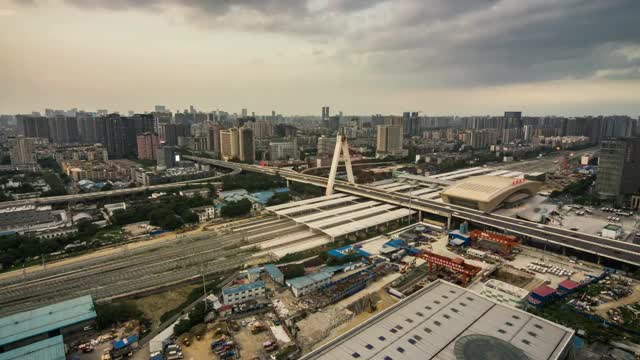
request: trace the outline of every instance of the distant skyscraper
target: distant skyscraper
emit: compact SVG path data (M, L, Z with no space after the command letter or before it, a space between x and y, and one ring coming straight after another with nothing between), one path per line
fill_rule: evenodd
M158 137L155 133L147 132L137 136L137 147L138 159L143 160L157 160L157 156L156 153L159 146L159 141Z
M190 126L185 124L162 124L161 129L161 138L163 142L164 140L165 145L172 146L176 146L178 143L178 137L183 136L181 137L186 137L190 136Z
M248 112L246 108L242 108L244 109L241 109L241 117L246 118L248 114Z
M239 159L240 154L238 128L229 128L231 129L221 130L220 135L221 158L226 161Z
M339 130L340 124L340 117L338 116L331 116L330 118L329 116L328 125L327 127L331 133L336 132Z
M273 161L299 160L299 155L296 138L294 137L291 141L287 141L269 142L269 148L270 160Z
M402 143L402 127L395 125L379 125L377 128L377 137L376 156L381 158L388 156L400 156L403 154Z
M619 139L606 139L602 141L600 150L596 181L596 191L600 197L605 198L614 199L619 202L627 195L636 194L640 193L640 138L623 138Z
M21 115L16 115L17 123L17 127L18 133L23 135L28 138L49 138L49 132L48 119L44 117L37 116Z
M317 155L320 157L326 155L333 155L333 152L335 148L336 142L336 138L334 137L328 137L322 136L317 139Z
M163 105L156 105L155 104L154 111L159 113L163 113L167 112L167 110L165 106Z
M218 158L220 155L220 131L222 130L222 126L216 124L210 125L207 131L207 150L214 153L214 157Z
M9 139L10 157L11 163L13 166L22 165L33 165L37 164L35 149L35 140L32 138L17 137L19 138Z
M171 168L175 167L175 148L170 146L163 146L158 148L156 153L157 155L157 166L160 168Z
M330 115L330 110L329 106L323 106L322 109L322 120L328 120L328 119Z
M255 146L253 132L251 128L247 127L243 127L238 130L239 144L239 160L242 161L252 163L255 159Z

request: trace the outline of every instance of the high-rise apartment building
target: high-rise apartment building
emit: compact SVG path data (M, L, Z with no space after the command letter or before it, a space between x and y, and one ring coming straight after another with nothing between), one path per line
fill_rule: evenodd
M241 109L241 116L242 118L246 118L248 116L248 112L246 108L242 108L244 109Z
M340 117L338 116L330 116L328 120L327 127L329 131L329 132L333 133L338 131L340 126Z
M240 128L237 133L239 138L238 141L239 145L239 160L244 162L253 163L255 160L255 146L253 132L251 128L245 126Z
M268 121L260 120L262 121L250 122L245 125L253 129L255 139L264 139L273 137L274 133L274 127L272 123Z
M219 124L215 124L209 126L207 130L207 150L214 153L214 157L219 158L221 149L220 146L220 131L222 130L222 126L218 125Z
M9 139L8 141L10 150L10 155L11 165L15 166L22 165L33 165L37 164L35 149L35 139L33 138L18 137L18 138Z
M79 141L79 136L78 125L76 117L71 117L63 115L57 115L48 118L49 138L50 142L57 144L65 144L74 143Z
M137 136L137 147L138 159L143 160L157 160L157 150L159 146L159 141L158 137L155 133L147 132Z
M221 130L220 133L220 142L221 158L226 161L239 159L240 154L238 128L229 128L231 129Z
M317 139L317 156L321 157L322 156L328 155L329 156L333 155L333 153L335 149L336 142L336 138L334 137L328 137L322 136Z
M186 137L190 136L190 126L186 124L161 124L161 140L164 141L165 145L172 146L177 146L178 142L178 137Z
M157 149L156 153L157 159L157 167L161 169L165 168L171 168L175 167L175 148L171 146L162 146Z
M328 121L328 120L330 116L330 110L329 106L323 106L322 109L322 115L321 120L324 121Z
M599 196L603 198L613 199L619 202L627 195L636 194L640 193L640 138L620 138L616 139L606 139L602 141L600 150L596 181L596 191Z
M28 138L49 138L49 134L48 119L44 117L37 116L23 115L16 115L17 125L17 129L19 134L23 135Z
M401 126L393 125L379 125L377 128L377 137L376 156L380 158L388 156L402 156L403 153L402 144L403 135Z
M288 141L269 142L269 153L271 161L276 161L299 160L299 155L296 137Z

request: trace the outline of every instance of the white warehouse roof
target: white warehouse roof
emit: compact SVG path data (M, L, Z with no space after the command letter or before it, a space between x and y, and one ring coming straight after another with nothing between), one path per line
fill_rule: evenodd
M517 309L500 305L465 289L438 279L426 287L302 358L306 360L319 359L325 360L366 359L392 360L409 359L467 360L478 359L549 360L564 359L571 347L574 331Z

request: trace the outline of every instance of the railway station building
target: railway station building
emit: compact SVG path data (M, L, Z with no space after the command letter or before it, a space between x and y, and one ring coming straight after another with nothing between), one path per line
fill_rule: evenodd
M486 176L475 176L464 179L447 188L440 194L443 202L463 206L489 213L498 208L504 206L516 206L524 200L535 195L539 190L543 183L524 179L516 179L508 177L484 175Z

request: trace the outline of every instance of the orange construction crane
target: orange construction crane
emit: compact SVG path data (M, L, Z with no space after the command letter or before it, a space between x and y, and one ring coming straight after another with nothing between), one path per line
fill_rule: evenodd
M474 230L470 232L470 237L472 241L483 240L489 241L497 243L504 245L504 253L509 254L512 248L520 245L516 236L503 234L491 231L483 230Z
M432 271L434 265L445 267L463 276L463 282L465 287L468 281L481 271L481 268L465 263L463 258L453 259L445 256L436 254L428 251L425 251L415 256L428 262L430 272Z

